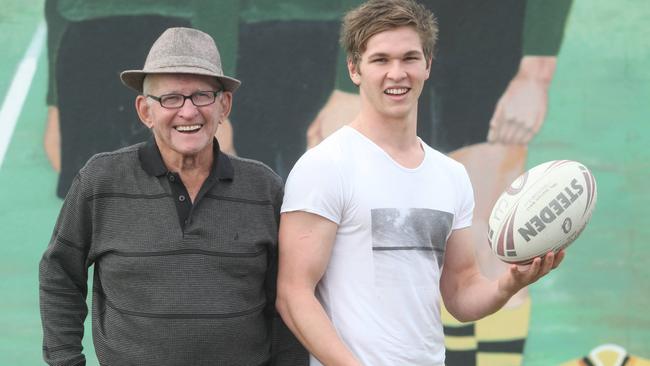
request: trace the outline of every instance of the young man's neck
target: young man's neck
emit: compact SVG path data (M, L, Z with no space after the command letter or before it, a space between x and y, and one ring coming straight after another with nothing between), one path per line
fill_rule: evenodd
M417 110L416 110L404 118L394 119L383 117L375 113L369 113L363 109L356 119L351 122L349 126L355 129L372 141L383 150L396 162L402 166L408 168L416 168L421 164L424 158L424 150L417 136Z
M362 107L358 116L350 123L350 127L354 128L384 149L409 150L415 145L419 146L419 142L417 138L417 108L406 116L399 118L393 118L381 114L370 108L365 109L362 102Z

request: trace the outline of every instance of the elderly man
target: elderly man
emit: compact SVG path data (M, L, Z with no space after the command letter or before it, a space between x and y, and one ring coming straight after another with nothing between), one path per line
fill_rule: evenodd
M81 343L87 311L86 303L88 267L94 265L92 326L95 349L100 363L108 365L232 365L301 364L307 356L274 313L278 215L283 193L281 179L262 163L223 155L213 135L231 110L233 93L241 82L223 75L219 54L213 39L203 32L186 28L169 28L153 44L142 70L125 71L121 75L122 82L141 93L134 102L140 119L154 133L150 141L92 157L77 176L65 200L50 243L40 263L40 298L44 337L44 359L51 365L84 365Z

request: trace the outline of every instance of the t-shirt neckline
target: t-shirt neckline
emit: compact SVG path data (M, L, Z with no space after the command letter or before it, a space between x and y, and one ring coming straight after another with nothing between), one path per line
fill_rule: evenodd
M425 163L429 155L422 140L418 136L417 138L420 145L424 153L424 156L421 162L417 166L413 168L409 168L402 165L393 159L387 152L365 135L356 129L348 125L344 125L341 129L352 131L353 134L357 136L367 144L368 144L374 149L375 149L385 156L392 164L401 170L407 172L411 173L415 173L421 170Z

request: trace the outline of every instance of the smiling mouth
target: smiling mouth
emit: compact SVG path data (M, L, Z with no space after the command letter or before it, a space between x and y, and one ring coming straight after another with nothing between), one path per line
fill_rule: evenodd
M384 93L388 95L393 95L398 96L406 94L410 89L411 88L389 88L385 90Z
M185 125L175 126L174 129L179 132L184 133L194 133L198 131L202 128L202 124L197 124L193 125Z

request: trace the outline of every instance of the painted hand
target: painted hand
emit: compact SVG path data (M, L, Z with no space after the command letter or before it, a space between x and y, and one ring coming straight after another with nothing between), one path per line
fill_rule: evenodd
M539 131L546 116L548 101L548 88L555 69L555 57L527 56L522 59L518 73L511 81L498 102L490 122L490 127L487 138L488 142L506 144L514 144L527 145Z

